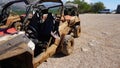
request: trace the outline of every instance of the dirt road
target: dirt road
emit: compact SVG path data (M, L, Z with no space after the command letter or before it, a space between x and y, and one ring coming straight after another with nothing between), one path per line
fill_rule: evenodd
M81 35L80 37L75 39L75 44L74 53L69 56L61 57L52 57L47 60L48 61L43 63L37 68L120 68L120 15L114 14L103 14L99 15L95 14L82 14L81 16L80 14L81 22L81 26L82 30Z

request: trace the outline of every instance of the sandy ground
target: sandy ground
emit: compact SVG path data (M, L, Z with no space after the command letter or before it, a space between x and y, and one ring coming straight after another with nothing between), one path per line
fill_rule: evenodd
M68 56L60 57L52 57L47 60L48 61L43 63L37 68L120 68L120 15L114 14L103 14L99 15L95 14L82 14L80 15L81 21L81 26L82 30L81 35L80 37L75 39L75 44L74 53Z

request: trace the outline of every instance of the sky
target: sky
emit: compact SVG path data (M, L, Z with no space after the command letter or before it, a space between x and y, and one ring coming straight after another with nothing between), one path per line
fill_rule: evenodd
M118 4L120 4L120 0L83 0L86 1L88 3L103 2L107 10L108 9L115 10L116 9ZM61 0L65 3L67 1L74 1L72 0ZM0 2L3 1L12 1L10 0L0 0Z
M107 9L111 9L112 10L116 9L118 4L120 4L120 0L83 0L86 1L88 3L103 2L106 8ZM69 1L74 1L72 0L63 0L64 2Z

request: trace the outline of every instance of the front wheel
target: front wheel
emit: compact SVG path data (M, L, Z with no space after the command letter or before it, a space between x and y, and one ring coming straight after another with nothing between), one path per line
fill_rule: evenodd
M66 55L69 55L73 52L74 48L74 38L70 35L66 35L64 39L63 46L61 50L62 53Z
M33 56L29 53L23 53L23 54L9 58L8 59L0 60L0 68L33 68L32 57Z

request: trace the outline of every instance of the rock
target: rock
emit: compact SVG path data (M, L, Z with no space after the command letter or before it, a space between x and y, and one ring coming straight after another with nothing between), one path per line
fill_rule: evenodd
M91 46L95 46L100 43L94 40L90 40L92 41L88 42L88 45Z
M88 45L91 46L95 46L93 43L89 42Z
M107 35L109 34L106 32L101 32L101 34L106 36Z
M82 47L81 50L82 51L86 52L90 50L89 49L84 47Z

